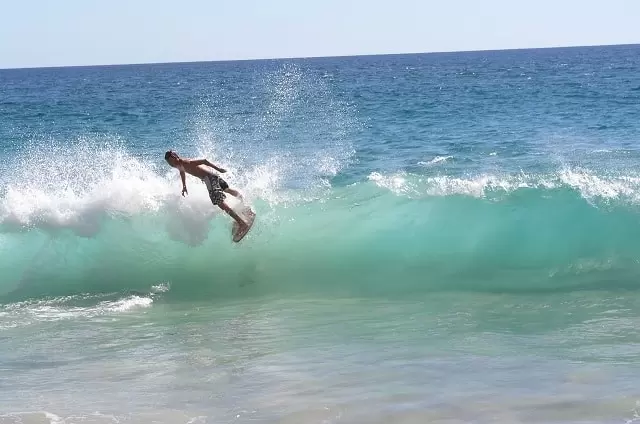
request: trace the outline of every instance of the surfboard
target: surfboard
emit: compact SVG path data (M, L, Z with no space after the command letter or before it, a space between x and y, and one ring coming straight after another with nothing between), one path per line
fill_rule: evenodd
M245 235L249 232L253 225L255 218L256 214L251 208L247 206L238 214L248 223L248 228L244 231L239 231L239 226L237 222L234 222L232 229L232 237L233 241L237 243L243 239Z

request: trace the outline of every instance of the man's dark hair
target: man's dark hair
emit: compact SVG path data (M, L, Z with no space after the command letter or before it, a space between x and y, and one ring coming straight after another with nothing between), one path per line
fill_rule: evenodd
M165 160L167 160L171 157L176 158L178 157L176 153L171 150L170 150L166 152L164 158L165 156Z

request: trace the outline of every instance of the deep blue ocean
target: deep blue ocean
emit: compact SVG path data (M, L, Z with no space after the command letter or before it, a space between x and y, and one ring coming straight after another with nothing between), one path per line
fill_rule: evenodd
M494 423L627 423L640 421L640 102L640 45L578 48L224 62L0 70L0 423ZM204 183L188 176L189 196L182 197L179 174L163 160L169 148L188 158L206 158L228 170L224 178L258 214L253 228L239 244L231 241L231 219L210 203Z

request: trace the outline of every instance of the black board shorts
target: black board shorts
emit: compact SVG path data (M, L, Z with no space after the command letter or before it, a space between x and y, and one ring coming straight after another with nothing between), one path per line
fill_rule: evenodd
M210 198L213 204L219 206L226 198L224 191L230 187L227 182L218 176L213 174L210 174L203 178L203 180L208 190Z

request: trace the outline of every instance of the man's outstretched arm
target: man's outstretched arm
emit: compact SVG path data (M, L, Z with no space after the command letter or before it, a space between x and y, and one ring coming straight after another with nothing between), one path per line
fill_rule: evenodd
M225 173L227 171L226 170L217 166L206 159L199 159L191 161L192 164L197 165L205 165L213 168L217 170L217 171L221 173Z
M186 185L186 177L185 172L181 170L180 173L180 175L183 187L182 191L182 195L188 194L187 188Z

